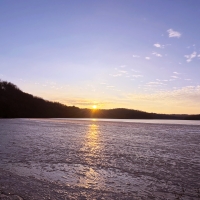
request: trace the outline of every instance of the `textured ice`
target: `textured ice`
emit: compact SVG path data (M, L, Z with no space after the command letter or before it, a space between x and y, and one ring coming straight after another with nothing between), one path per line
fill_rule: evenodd
M19 195L19 198L38 199L38 194L41 199L117 199L173 199L177 198L188 199L200 199L200 127L196 121L192 126L187 122L183 124L171 121L165 121L168 123L141 123L146 121L129 120L125 121L115 120L111 121L63 119L16 119L0 120L0 121L0 167L1 171L0 182L0 193L2 190L2 195L9 195L9 189L13 191L13 195ZM26 187L27 195L23 190L23 182ZM51 194L47 194L47 188L50 188ZM11 188L8 184L13 184ZM38 191L33 194L33 190ZM14 194L16 190L18 193Z

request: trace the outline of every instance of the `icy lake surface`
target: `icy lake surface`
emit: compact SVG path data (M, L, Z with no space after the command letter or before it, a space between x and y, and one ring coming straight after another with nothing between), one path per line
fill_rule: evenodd
M138 199L150 199L155 197L158 199L173 199L177 198L188 199L199 199L200 195L200 121L144 120L95 120L61 119L0 119L0 168L13 173L17 175L42 180L56 184L68 186L70 188L85 188L103 193L110 192L114 194L127 194Z

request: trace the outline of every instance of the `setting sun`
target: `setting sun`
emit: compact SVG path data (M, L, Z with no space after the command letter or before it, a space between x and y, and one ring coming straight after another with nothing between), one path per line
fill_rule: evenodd
M97 106L95 105L92 106L93 109L97 109Z

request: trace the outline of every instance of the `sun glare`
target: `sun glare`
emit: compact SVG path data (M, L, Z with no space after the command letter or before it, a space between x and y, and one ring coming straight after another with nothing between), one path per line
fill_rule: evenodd
M95 105L92 106L93 109L97 109L97 106Z

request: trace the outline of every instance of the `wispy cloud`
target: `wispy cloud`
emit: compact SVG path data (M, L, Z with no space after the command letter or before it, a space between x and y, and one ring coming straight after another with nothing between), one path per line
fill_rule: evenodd
M2 74L0 74L0 77L4 77L4 75Z
M110 76L117 77L122 76L122 74L110 74Z
M124 68L126 67L126 65L122 65L119 67Z
M152 94L131 94L130 97L131 98L135 100L137 100L137 99L141 101L141 100L148 101L159 101L172 102L173 100L174 104L176 102L183 102L187 101L187 105L192 105L193 102L194 103L198 104L200 107L200 85L196 86L189 86L183 87L179 89L178 88L174 88L174 90L170 91L156 92ZM152 85L153 81L151 84ZM191 104L189 104L190 102Z
M153 52L152 54L158 57L162 57L162 55L156 52Z
M138 78L143 77L143 75L132 75L132 77Z
M140 71L132 69L131 70L131 71L136 72L140 72Z
M110 76L117 77L123 77L121 76L126 77L130 77L130 75L128 71L127 70L115 68L116 72L114 74L110 74ZM123 68L123 67L122 66L122 68Z
M174 72L173 73L178 75L182 73Z
M128 72L124 70L117 70L121 73L125 73L124 74Z
M100 102L95 100L90 99L74 98L61 98L57 99L51 99L55 101L62 102L64 104L69 105L73 105L81 107L82 107L86 108L85 107L89 108L93 105L95 104L96 105L99 107L104 106L108 104L112 104L112 102L110 101L105 101L101 100Z
M108 88L114 88L116 86L105 86Z
M177 31L175 31L172 29L168 29L167 31L169 35L168 35L171 39L171 37L175 37L180 38L181 37L181 33Z
M180 77L176 76L171 76L171 78L178 79Z
M145 85L148 86L157 86L166 85L158 81L155 82L149 82Z
M134 59L135 58L139 58L141 56L137 55L132 55Z
M150 60L152 58L149 57L145 57L146 60Z
M194 51L193 53L189 55L185 55L184 57L188 58L186 60L187 62L191 62L193 58L195 58L197 56L197 52Z

